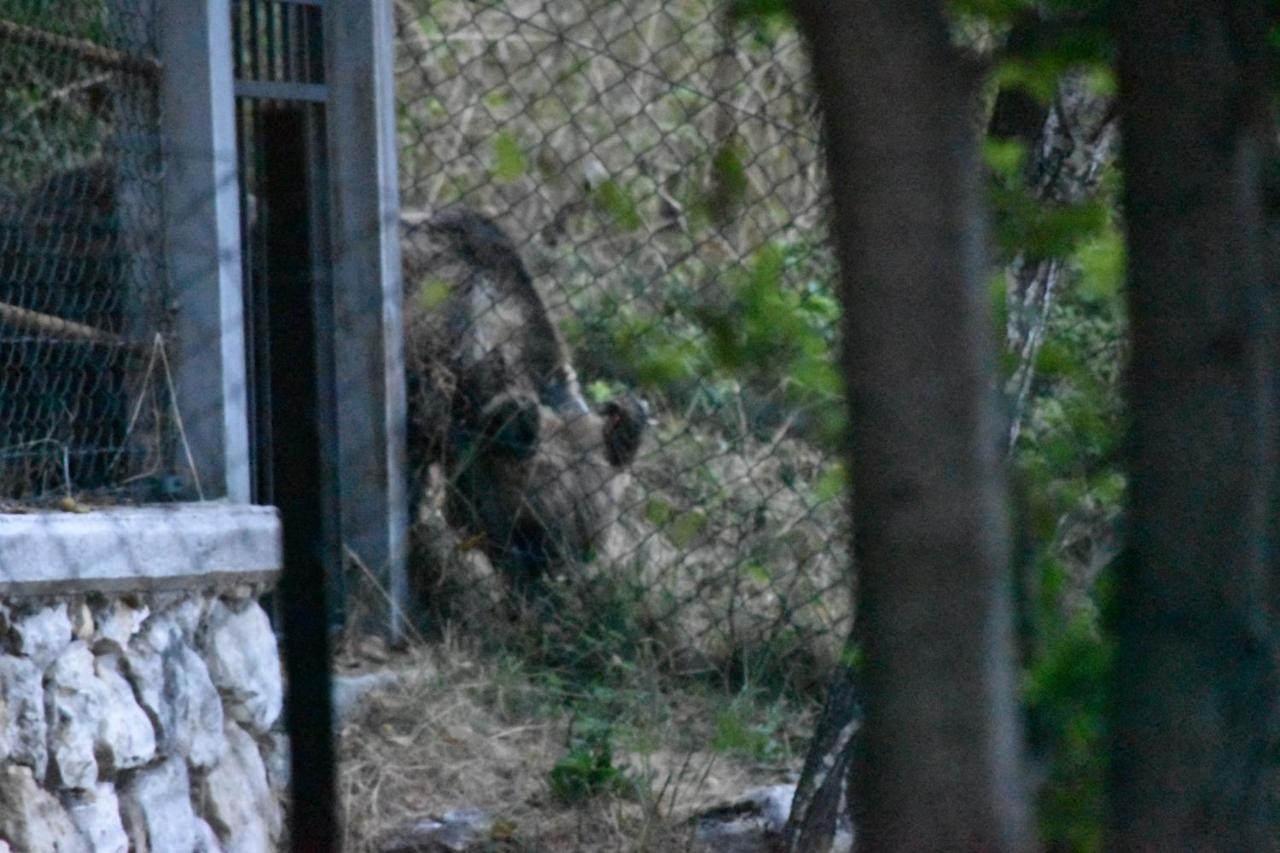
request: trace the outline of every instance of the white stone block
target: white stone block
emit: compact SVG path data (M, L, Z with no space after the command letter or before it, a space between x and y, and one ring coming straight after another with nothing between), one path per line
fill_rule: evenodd
M238 612L220 601L215 601L211 607L204 631L203 653L212 679L225 700L227 711L232 718L243 723L256 734L266 734L282 712L283 688L278 647L267 616L255 602Z

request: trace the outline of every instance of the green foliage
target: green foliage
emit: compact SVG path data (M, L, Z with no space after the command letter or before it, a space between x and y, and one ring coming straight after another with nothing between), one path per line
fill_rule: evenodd
M598 207L609 216L616 228L623 232L629 232L637 230L643 226L644 222L635 200L625 186L614 180L607 180L600 183L593 191L593 197Z
M742 144L736 139L725 143L716 151L711 164L711 183L703 200L712 223L725 224L736 214L745 199L749 184L746 169Z
M576 804L600 795L631 796L636 795L636 785L626 768L614 763L611 726L594 719L587 719L574 726L570 736L570 749L549 772L549 780L552 796L564 804Z
M760 764L783 765L794 753L786 734L789 710L780 703L762 703L748 692L741 692L715 715L714 732L710 746L716 752L735 753Z
M512 133L504 131L496 135L493 141L494 157L493 178L500 183L510 183L524 176L528 170L528 162L524 151L515 137Z
M1031 407L1013 459L1025 492L1021 524L1033 558L1029 570L1035 595L1031 605L1032 645L1027 666L1024 697L1033 750L1047 763L1047 779L1037 795L1041 834L1050 849L1101 851L1106 767L1107 686L1112 649L1101 616L1106 603L1106 570L1096 574L1116 547L1127 482L1121 463L1125 418L1120 386L1126 324L1121 296L1125 250L1114 215L1099 223L1088 221L1064 228L1068 280L1048 318L1045 342L1037 357Z
M839 307L824 281L812 278L799 287L789 286L789 269L805 262L806 247L766 244L757 254L751 266L732 289L730 301L724 306L704 306L697 316L708 337L712 361L719 370L757 380L762 372L777 377L794 405L813 410L819 422L819 435L826 441L836 441L843 430L842 381L835 367L834 346Z
M1038 807L1042 837L1050 849L1101 851L1105 813L1106 742L1108 711L1108 686L1113 652L1111 644L1099 628L1096 609L1063 616L1055 599L1068 584L1063 566L1048 563L1044 569L1044 597L1041 603L1043 652L1027 675L1024 692L1033 749L1050 754L1049 778L1040 792Z

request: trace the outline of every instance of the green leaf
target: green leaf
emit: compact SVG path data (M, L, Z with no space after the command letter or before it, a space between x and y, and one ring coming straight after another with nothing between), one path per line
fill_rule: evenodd
M610 217L618 228L625 232L637 230L643 225L643 220L634 201L626 189L613 180L606 180L595 188L594 195L597 203Z
M646 503L644 512L647 520L657 526L666 526L675 513L674 509L668 501L657 497L649 499Z
M673 544L678 548L684 548L691 544L698 535L706 526L707 518L704 514L696 510L692 510L679 515L671 526L669 537Z
M500 183L509 183L518 179L526 174L528 167L527 157L513 133L503 131L494 138L493 144L495 160L493 171L493 178Z
M739 208L746 196L749 184L740 144L735 139L722 145L713 158L711 166L711 183L705 201L708 212L713 222L720 224L728 222Z
M1022 174L1027 153L1026 144L1019 140L1012 140L988 139L984 142L983 151L984 159L989 169L1000 176L1011 179L1018 179Z
M433 310L439 307L449 298L451 291L450 285L446 282L441 280L430 280L425 282L419 287L417 296L419 304L427 310Z
M602 380L595 380L587 384L585 391L588 398L592 403L599 404L604 402L614 396L612 388L609 383Z
M728 14L731 21L752 21L790 15L790 0L730 0L728 7Z
M838 462L826 468L819 477L814 487L814 494L818 501L823 502L833 499L843 494L848 484L847 470L843 464Z

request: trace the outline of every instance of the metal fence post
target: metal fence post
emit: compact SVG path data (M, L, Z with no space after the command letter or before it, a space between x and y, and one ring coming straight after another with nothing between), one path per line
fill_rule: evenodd
M328 119L332 204L336 390L343 542L373 574L390 600L390 634L400 637L406 603L407 501L405 431L406 422L402 330L397 156L393 68L394 30L390 0L332 0L326 4Z
M160 3L160 56L162 61L161 108L166 167L164 194L168 268L175 307L173 340L181 343L175 358L176 407L181 419L181 435L196 470L186 463L186 449L179 447L175 469L182 473L187 497L224 497L247 504L250 492L236 141L228 0Z

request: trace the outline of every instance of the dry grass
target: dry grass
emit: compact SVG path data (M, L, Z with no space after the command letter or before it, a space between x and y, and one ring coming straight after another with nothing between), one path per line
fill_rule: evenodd
M809 723L808 713L788 714L788 731L774 733L782 751L762 760L724 736L724 708L737 706L744 726L752 726L751 715L782 714L779 708L695 692L681 694L662 691L646 676L608 690L571 687L550 674L525 671L508 659L484 658L448 644L418 648L397 657L389 665L403 675L399 684L371 693L340 730L340 781L345 827L344 850L374 852L387 833L407 820L440 815L455 808L481 808L496 818L489 849L515 851L692 851L687 817L710 805L730 799L753 786L777 782L798 768L799 756L789 749ZM571 805L555 800L549 781L551 770L566 754L571 734L595 714L609 715L615 759L636 782L631 796L604 794Z

